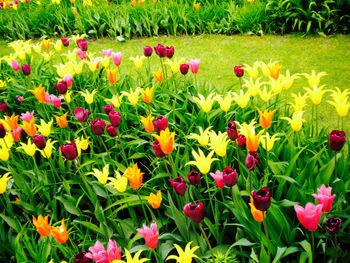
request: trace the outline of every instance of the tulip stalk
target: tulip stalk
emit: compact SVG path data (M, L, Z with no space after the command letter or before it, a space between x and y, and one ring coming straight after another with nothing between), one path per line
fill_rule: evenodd
M142 209L146 220L148 226L149 222L148 218L143 202L143 200L142 200L138 190L136 190L137 194L139 198Z
M116 142L118 149L120 146L121 150L120 151L122 152L123 158L126 166L127 165L128 165L127 159L123 145L121 139L118 129L117 130L117 135L119 140L119 144L116 139Z
M251 174L251 170L249 170L248 178L249 182L249 195L251 195L252 189L252 183Z
M202 234L209 248L212 258L213 263L215 263L215 259L213 251L209 241L202 227L202 226L200 222L199 226Z
M334 158L335 166L334 170L335 176L335 181L337 178L337 162L336 151L334 151Z
M153 253L154 253L154 257L155 257L157 263L159 263L158 256L155 250L156 249L152 249Z
M92 195L92 191L91 189L88 185L85 178L81 172L79 168L77 160L73 161L78 173L82 180L87 191L89 196L88 196L92 203L95 205L95 204L92 199L93 193Z
M337 261L337 238L335 233L334 235L334 263L338 262Z
M270 260L270 244L268 232L266 221L265 214L264 210L262 213L263 218L263 222L265 234L267 239L268 251L268 256Z

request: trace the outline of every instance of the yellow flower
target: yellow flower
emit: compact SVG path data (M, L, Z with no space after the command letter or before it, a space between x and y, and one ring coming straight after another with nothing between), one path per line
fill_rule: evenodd
M67 91L67 92L64 97L64 100L69 104L71 101L71 95L72 91Z
M347 96L350 94L350 90L345 90L342 92L340 91L338 87L336 87L337 91L330 91L332 92L331 96L333 100L334 101L328 101L328 103L332 105L336 108L337 114L341 117L342 117L346 116L350 107L350 103L348 101L349 97Z
M211 163L215 161L216 160L220 160L216 158L212 158L213 154L214 154L214 150L209 153L207 157L206 157L201 149L198 149L198 153L197 153L193 150L192 149L192 154L195 159L195 161L191 161L185 164L187 165L184 166L191 165L195 165L199 169L202 174L206 174L210 171Z
M211 149L215 151L215 153L221 157L224 157L226 154L227 148L229 141L230 141L226 132L224 133L218 132L218 136L215 132L216 131L212 131L212 132L210 135L210 141L209 145Z
M53 145L58 141L51 141L51 139L49 139L46 143L46 145L44 149L43 150L39 150L43 156L43 157L48 158L50 158L52 154L52 149L55 149Z
M291 106L293 107L294 111L302 111L303 109L307 104L306 103L306 99L310 96L308 95L310 94L306 93L303 95L302 96L299 92L297 96L295 93L291 94L294 99L294 103L290 103Z
M67 120L67 116L68 112L67 111L64 115L60 116L53 115L55 118L58 125L62 128L66 128L68 124Z
M37 149L37 148L34 143L32 143L30 138L28 138L28 140L27 144L20 142L21 146L16 148L18 149L17 150L21 149L28 155L32 157L32 155L33 157L35 153Z
M162 199L161 190L159 190L156 195L152 193L151 192L149 196L143 197L146 199L153 209L158 209L160 206Z
M50 46L51 39L43 39L42 42L42 44L45 50L49 50Z
M8 181L13 177L9 176L7 176L11 173L9 172L7 173L6 173L2 176L0 178L0 194L1 194L5 193L7 186Z
M92 60L88 61L84 60L85 62L88 66L91 72L95 72L97 69L98 63L99 65L99 60Z
M197 11L198 9L199 11L200 3L194 3L194 7Z
M204 132L202 128L203 127L199 127L199 132L200 132L199 136L198 134L191 133L188 138L190 139L194 139L198 141L199 142L201 146L207 146L209 142L210 136L210 131L211 127L208 127Z
M122 94L126 96L127 96L128 99L131 104L135 106L138 102L139 96L139 92L140 94L141 88L139 87L137 88L133 91L134 90L130 89L130 92L122 91Z
M274 142L279 140L281 139L277 136L280 134L274 134L271 138L268 132L266 132L266 134L261 136L261 141L262 145L265 150L269 151L273 148L274 144Z
M146 132L151 133L154 131L154 127L153 122L154 116L153 118L151 113L148 117L145 117L141 116L141 121L144 126Z
M171 259L176 260L176 263L191 263L193 258L198 258L198 256L193 253L198 249L199 249L199 246L196 246L191 249L191 245L192 241L186 245L185 250L182 250L182 248L176 244L174 244L174 246L176 249L179 256L171 255L167 257L166 261L170 260Z
M87 90L84 91L86 92L80 92L80 93L85 99L86 103L90 105L91 104L93 103L95 92L96 94L96 90L93 90L91 93Z
M184 62L184 58L181 58L178 62L176 57L175 59L174 57L174 60L168 60L165 64L169 65L171 69L171 70L173 73L177 73L180 69L180 65Z
M259 95L264 102L267 102L272 98L273 94L272 90L267 91L267 89L265 85L263 89L264 90L259 89Z
M260 87L263 83L261 83L259 82L260 78L256 79L255 83L253 79L251 77L249 81L245 79L244 78L245 83L244 86L248 88L248 93L249 91L250 96L255 97L258 95Z
M156 81L161 82L163 79L163 74L162 69L160 69L156 72L152 72L152 74L153 76Z
M313 104L317 105L321 103L323 95L327 92L329 91L323 89L325 85L319 86L321 87L314 86L313 89L308 88L304 88L307 92L310 98L313 103Z
M294 80L298 79L299 78L299 74L295 74L291 76L289 70L287 70L285 76L281 74L280 77L282 85L282 87L285 91L286 90L290 89L294 82Z
M314 88L315 85L317 88L320 82L320 78L323 76L327 75L327 73L325 72L321 72L316 75L316 73L313 69L311 74L304 73L301 75L303 75L307 78L309 86L311 87L309 88Z
M268 83L271 85L271 89L275 96L276 95L277 95L282 92L283 89L281 79L274 80L276 79L271 78L271 82Z
M140 188L141 187L144 173L139 169L137 163L132 167L128 167L125 174L124 175L129 181L131 187L136 190Z
M9 149L5 146L1 146L0 149L0 159L4 161L7 161L9 158Z
M105 102L110 103L111 103L115 106L113 107L119 108L121 104L121 101L124 95L118 96L119 95L114 95L113 94L112 99L105 99Z
M255 131L255 129L251 130L248 130L248 132L246 136L246 144L248 151L256 152L258 149L259 144L260 142L260 138L264 130L261 130L256 136Z
M34 118L31 118L29 122L25 121L23 121L23 125L20 125L25 132L26 132L28 136L34 136L37 132L37 128L35 126L35 122Z
M119 172L115 171L116 175L117 178L109 177L108 178L109 181L112 181L106 185L110 185L116 190L121 193L126 191L127 186L128 182L128 179L125 175L121 176Z
M241 109L246 108L250 100L250 96L249 92L246 92L244 95L243 89L242 91L241 89L239 94L235 93L233 93L234 97L233 100L238 104Z
M8 149L12 148L14 142L14 138L13 138L12 134L8 133L6 133L5 137L1 140L0 141L0 145L1 147L10 148Z
M302 123L306 121L303 119L302 118L303 112L301 111L296 111L298 112L294 112L292 116L292 119L287 117L282 117L281 119L287 120L291 126L294 131L298 132L302 127Z
M84 64L84 61L83 60L78 63L76 62L73 64L74 68L74 73L78 75L82 73L83 68Z
M269 69L269 66L273 65L272 64L272 63L271 59L268 65L262 61L257 62L259 63L260 70L261 69L264 76L268 78L269 76L270 78L271 73ZM274 63L276 63L275 61Z
M147 57L143 56L140 57L138 56L134 57L130 57L130 61L131 59L134 63L135 67L139 70L140 70L143 64L143 60Z
M259 75L258 68L260 65L260 64L257 60L252 67L246 64L244 64L244 70L247 71L251 78L255 80L258 76Z
M145 249L142 249L138 250L136 254L135 254L133 258L130 253L126 248L125 251L126 261L118 260L114 260L110 263L142 263L150 260L146 258L139 259L140 255L144 250Z
M109 164L108 164L106 165L105 165L102 171L101 171L97 169L93 168L93 172L89 172L88 174L91 174L95 176L101 184L106 184L107 182L108 177L109 173Z
M61 40L57 40L55 44L54 43L54 47L56 51L56 52L60 52L62 49L62 41Z
M204 98L204 96L200 94L198 94L198 97L200 98L194 97L193 98L193 99L201 108L204 112L208 113L211 109L213 105L214 102L216 101L215 94L211 93L207 98Z
M255 134L255 127L254 127L256 123L257 122L253 119L249 124L245 123L241 124L237 122L235 123L240 127L239 132L239 134L243 134L246 138L247 137L249 133Z
M274 113L278 110L268 111L267 109L263 112L262 112L256 107L257 111L258 109L259 117L259 123L262 128L267 129L271 126L272 122L272 120Z
M81 150L86 150L88 148L89 144L89 137L85 138L83 136L80 138L78 137L75 141L78 154L79 157L81 154Z
M142 96L142 100L146 103L150 103L152 101L153 95L154 87L150 88L148 87L144 89L143 89L140 91Z
M278 64L274 64L274 62L272 65L268 65L270 72L271 79L272 77L275 80L279 79L280 73L280 69L281 71L282 66Z
M170 132L168 126L165 130L161 130L160 133L160 135L156 134L152 134L152 136L158 140L161 149L164 154L170 154L173 150L174 140L175 136L175 132L171 133Z
M48 137L50 135L51 131L51 127L53 123L53 119L51 119L47 124L42 118L40 121L41 124L40 125L36 125L38 129L38 132L42 134L43 136Z
M228 110L229 110L231 106L231 101L232 103L233 99L231 95L231 92L228 92L225 97L222 97L218 95L216 96L216 100L217 100L220 106L221 110L225 111L223 112L228 112Z
M107 69L109 67L111 59L112 59L111 55L110 57L105 57L102 59L100 61L103 67Z
M42 43L38 42L37 44L32 44L32 46L31 46L37 54L40 54L41 53Z

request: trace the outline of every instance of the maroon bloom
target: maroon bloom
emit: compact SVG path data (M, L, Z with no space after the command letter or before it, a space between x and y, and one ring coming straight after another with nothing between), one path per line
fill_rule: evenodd
M87 252L84 251L79 253L74 257L73 262L76 263L93 263L93 260L89 258L86 257Z
M85 50L86 52L88 48L87 44L87 41L83 39L78 39L76 42L78 46L81 50L85 52Z
M22 67L22 71L25 76L26 76L30 75L31 71L30 65L28 62L27 64L23 64Z
M181 64L180 67L180 72L184 75L186 75L188 72L189 68L189 64Z
M329 134L329 143L332 150L336 152L341 150L343 147L346 141L346 136L344 131L334 130Z
M252 191L251 195L252 195L255 208L261 211L265 211L270 207L271 203L271 195L270 190L266 187L264 187L255 192L256 191Z
M89 110L84 110L83 108L79 107L77 107L74 111L74 113L76 117L77 121L82 123L87 121L88 118L91 113L91 111Z
M234 68L234 72L236 76L240 78L241 77L244 75L244 66L242 65L240 66L235 66Z
M109 119L111 123L114 127L118 127L119 126L121 121L121 117L119 112L117 112L113 111L108 114L109 115Z
M180 176L172 180L170 180L170 182L174 189L177 194L183 196L185 194L187 187L185 180Z
M340 232L342 225L342 220L338 218L327 218L325 222L325 226L327 231L330 235L334 235Z
M228 122L227 133L229 138L233 141L235 141L237 139L238 135L238 133L236 125L234 121L230 121Z
M107 105L103 107L103 109L108 116L110 112L114 111L114 106L111 102L111 104L107 104Z
M117 131L116 127L110 124L108 126L107 124L106 130L110 137L116 137L117 135Z
M146 57L150 57L152 55L153 51L152 47L148 46L145 46L143 50L144 56Z
M159 44L155 47L154 48L154 49L157 55L161 58L166 57L167 55L167 48L160 44Z
M67 88L67 83L65 81L61 81L61 82L55 84L55 88L59 94L63 95L66 94L68 87Z
M245 148L246 146L246 138L243 134L239 134L241 135L238 135L237 139L237 143L240 148Z
M201 175L199 172L193 170L188 174L187 175L188 179L190 184L196 186L200 183Z
M46 141L45 137L41 134L37 134L32 137L33 144L34 143L37 147L38 149L43 150L46 146Z
M1 104L0 102L0 111L5 114L6 112L7 114L8 108L7 103L6 102L2 102Z
M61 38L62 45L63 44L65 47L69 46L69 42L68 38Z
M237 182L237 175L236 171L229 167L225 167L223 171L223 180L225 185L229 187L230 187L234 186Z
M155 129L159 135L161 130L165 130L168 126L168 119L163 116L158 116L154 122L153 120L153 124Z
M165 155L162 150L161 150L159 141L157 140L156 139L153 143L152 148L153 151L157 157L162 158L165 156Z
M173 46L167 47L169 46L166 47L167 52L167 56L170 60L173 56L174 54L174 47Z
M184 212L186 216L190 218L193 222L198 224L201 223L204 218L205 215L203 214L205 213L204 206L202 202L198 202L197 204L190 203L185 205L184 208Z
M0 138L4 138L6 135L6 131L2 123L0 123Z
M91 131L96 135L102 135L104 131L104 129L106 126L105 121L99 118L96 118L96 120L92 120L91 123Z
M75 160L78 156L78 153L76 145L74 141L70 142L72 143L68 143L60 146L61 151L63 155L66 159L71 161Z
M258 156L257 152L250 151L247 156L245 162L246 167L251 171L255 169L255 168L258 163Z

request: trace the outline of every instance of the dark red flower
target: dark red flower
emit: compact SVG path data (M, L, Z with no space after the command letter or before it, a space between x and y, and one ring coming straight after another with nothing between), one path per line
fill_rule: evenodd
M62 45L63 44L65 47L69 46L69 42L68 38L61 38Z
M73 262L76 263L93 263L93 260L89 258L86 257L87 252L84 251L79 253L74 257Z
M238 133L236 125L234 121L230 121L228 122L227 133L229 138L233 141L235 141L237 139L238 135Z
M22 71L25 76L26 76L30 75L31 71L30 65L28 62L27 64L23 64L22 67Z
M83 39L78 39L76 42L78 46L81 50L85 52L85 50L86 52L88 48L87 44L87 41Z
M152 149L153 151L157 157L162 158L165 156L165 155L162 150L161 151L160 145L158 140L156 140L153 142Z
M75 160L78 156L78 153L76 145L74 141L70 142L72 143L68 143L60 146L61 151L63 155L66 159L71 161Z
M2 102L1 104L0 102L0 111L5 114L6 112L7 114L8 108L7 103L6 102Z
M117 131L116 127L110 124L108 126L107 124L106 130L110 137L116 137L117 135Z
M243 134L239 134L241 135L238 135L237 139L237 143L240 148L245 148L246 146L246 138Z
M261 211L267 211L271 204L271 195L270 191L267 187L263 187L256 192L254 191L252 191L251 195L252 195L255 208Z
M6 135L6 131L2 123L0 123L0 138L4 138Z
M246 158L245 163L246 167L251 171L255 169L255 168L258 163L258 156L257 152L251 152L253 151L249 152Z
M240 66L235 66L234 68L234 72L236 76L240 78L241 77L244 75L244 66L242 65Z
M83 108L79 107L77 107L74 111L74 113L76 117L77 121L82 123L87 121L88 118L91 113L91 111L89 110L84 110Z
M330 146L333 151L340 151L343 147L346 141L346 136L344 131L334 130L329 134L329 142Z
M102 135L104 131L104 129L106 126L105 121L99 118L96 118L96 120L92 120L91 123L91 131L96 135Z
M114 127L118 127L119 126L121 121L121 117L119 112L117 112L113 111L108 114L109 115L109 119L111 123Z
M167 48L160 44L159 44L155 47L154 48L154 49L157 55L161 58L166 57L167 55Z
M190 203L185 205L184 208L184 212L186 216L190 218L193 222L198 224L201 223L204 218L205 214L204 206L202 202L198 202L197 204Z
M143 50L144 56L146 57L150 57L152 55L153 51L152 47L148 46L145 46Z
M110 112L114 111L114 106L111 102L111 104L107 104L107 105L103 107L103 109L108 116Z
M187 187L185 180L180 176L172 180L170 180L170 182L174 189L177 194L183 196L185 194Z
M223 171L223 180L225 185L229 187L230 187L234 186L237 182L237 175L236 171L229 167L225 167Z
M339 233L341 229L342 225L342 220L338 218L327 218L325 222L325 226L328 233L332 235Z
M169 46L166 47L167 52L167 56L170 60L173 56L174 54L174 47L173 46L167 47Z
M168 119L163 116L158 116L154 122L153 120L153 124L155 129L159 135L161 130L165 130L168 126Z
M189 68L189 64L181 64L180 66L180 70L183 75L186 75L188 72Z
M37 147L38 149L43 150L46 146L46 141L45 137L41 134L37 134L32 137L33 144L34 143Z
M65 81L61 81L61 82L55 84L55 88L59 94L63 95L66 94L68 87L67 88L67 83Z
M201 178L201 174L198 172L193 170L188 174L187 175L188 179L190 184L196 186L200 183Z

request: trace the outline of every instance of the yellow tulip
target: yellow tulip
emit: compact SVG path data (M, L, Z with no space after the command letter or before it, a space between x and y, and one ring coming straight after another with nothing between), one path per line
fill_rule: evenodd
M325 85L319 86L321 87L314 86L313 89L308 88L304 88L307 92L310 98L313 103L313 104L317 105L321 103L323 95L327 92L329 91L323 89Z
M85 99L86 103L90 105L91 104L92 104L94 100L94 96L96 92L96 90L93 90L91 93L87 90L84 91L86 92L80 92L80 93Z
M258 77L259 73L258 68L260 65L260 64L257 60L252 67L246 64L244 64L244 70L247 71L251 78L255 80Z
M119 172L115 171L116 175L117 178L109 177L108 180L111 181L111 182L107 184L107 186L110 185L116 190L121 193L126 191L127 186L128 182L128 178L123 175L122 177Z
M218 95L217 97L216 95L216 100L217 100L220 106L221 110L225 111L223 112L228 112L228 110L229 110L231 106L231 101L232 103L233 99L231 95L231 92L228 92L225 97L222 97Z
M62 41L61 40L57 40L55 44L54 43L54 47L56 51L56 52L60 52L62 49Z
M40 125L36 125L38 129L38 132L42 134L43 136L48 137L50 135L51 131L51 127L53 123L53 119L51 119L47 124L42 118L40 121L41 124Z
M261 142L262 146L265 150L269 151L273 148L275 141L276 141L280 140L279 135L280 134L274 134L271 138L268 132L266 132L266 134L261 136Z
M115 95L113 95L111 99L105 99L105 102L110 103L111 103L115 106L113 107L119 108L121 104L121 101L124 95L122 94L121 96Z
M214 102L216 101L215 94L211 93L207 98L204 98L204 96L200 94L198 94L198 97L200 98L194 97L193 98L193 99L201 108L204 112L208 113L212 108Z
M220 159L214 158L212 158L213 154L214 154L214 150L209 153L206 157L201 149L198 149L198 153L193 150L192 149L192 154L195 160L196 161L191 161L185 164L187 165L184 166L190 165L194 165L199 169L202 174L206 174L209 173L211 166L212 162L213 162Z
M109 81L112 85L116 83L117 81L117 72L118 68L116 68L112 70L110 69L106 69L107 76Z
M221 157L224 157L226 154L227 148L229 141L230 141L226 132L225 133L221 133L220 130L217 135L213 130L212 133L210 135L210 141L209 145L211 149L215 151L215 153Z
M105 57L102 59L100 61L103 67L107 69L109 67L111 59L112 59L111 55L110 57Z
M193 258L198 258L198 256L193 253L198 249L199 249L199 246L193 246L195 247L191 248L191 243L194 241L191 241L186 245L185 250L182 250L182 248L176 244L174 244L174 248L175 247L177 251L179 256L171 255L167 257L166 261L170 260L171 259L175 260L178 263L191 263Z
M290 89L294 82L294 80L298 79L299 78L299 74L293 74L291 77L289 70L287 70L285 76L281 74L280 76L282 85L282 87L285 91L286 90Z
M44 149L43 150L39 150L45 159L46 158L50 158L52 154L52 149L55 149L53 145L58 141L51 141L51 139L49 139L46 143L46 145Z
M21 146L16 148L18 149L17 150L21 149L28 155L32 157L32 155L33 157L35 153L37 149L37 148L34 143L32 143L30 138L28 138L28 140L27 144L20 142Z
M0 159L4 161L7 161L9 158L9 149L5 146L6 147L2 146L0 148Z
M84 60L91 72L95 72L97 69L98 63L99 65L99 60L89 60L91 61Z
M105 165L102 171L99 170L95 168L93 168L93 172L89 172L88 174L94 175L98 180L101 184L106 184L107 182L108 177L109 173L109 164L108 164L106 165Z
M207 146L209 142L210 136L210 131L211 127L209 127L205 130L203 131L202 127L199 127L199 130L200 134L197 134L191 133L188 138L190 139L194 139L198 141L199 142L201 146Z
M258 95L260 87L263 83L261 83L259 82L260 78L256 79L255 83L253 79L251 77L249 81L245 79L244 78L245 84L243 86L247 87L250 96L255 97Z
M245 123L240 124L239 122L235 122L239 127L239 134L241 134L245 136L246 137L247 137L249 133L255 134L255 127L256 121L253 119L249 124Z
M281 79L274 80L276 79L271 78L271 82L268 83L271 85L271 89L275 96L276 95L277 95L282 92L283 89Z
M49 50L51 41L51 39L43 39L42 42L42 44L45 50Z
M71 101L71 95L72 91L67 91L67 92L64 97L64 100L69 104Z
M272 77L274 80L278 80L280 75L280 71L282 67L281 65L277 64L271 64L273 65L268 65L270 72L271 79Z
M150 260L146 258L139 259L140 255L144 250L145 249L142 249L138 250L134 256L133 258L130 253L126 248L125 251L126 261L119 260L115 260L110 263L142 263ZM135 6L136 4L136 0L135 1Z
M7 173L6 173L2 176L0 178L0 194L1 194L5 193L7 186L8 181L13 177L9 176L7 176L11 173L9 172Z
M78 137L75 141L78 154L79 157L81 154L81 150L86 150L88 148L89 144L89 137L85 138L83 136L80 138Z
M138 88L137 88L133 91L134 90L130 89L130 92L122 91L122 94L126 96L127 96L128 99L131 104L135 106L138 102L139 96L141 89L139 86Z
M307 104L306 105L306 100L309 96L308 92L302 95L299 92L297 95L293 93L294 94L291 94L294 99L294 103L290 103L291 106L293 107L294 111L302 111L303 109Z
M246 108L250 100L250 96L249 92L244 93L243 90L240 90L240 93L238 94L234 92L233 94L234 96L233 100L237 103L239 107L243 109Z
M181 58L178 62L177 58L172 59L174 60L168 60L165 64L169 65L171 69L171 70L173 73L177 73L180 69L180 65L184 62L184 58Z
M331 96L333 100L332 101L328 101L328 103L334 106L339 116L342 117L346 116L350 107L350 103L348 101L349 97L347 96L350 94L350 90L345 90L342 92L340 91L338 87L336 87L337 91L332 91L332 92Z
M267 89L265 85L263 89L264 90L259 89L259 95L261 99L265 102L267 102L272 98L273 94L272 90L267 91Z
M10 133L6 133L5 137L1 140L0 141L0 146L3 147L8 148L8 149L12 148L14 141L13 135Z
M130 57L130 61L131 59L134 63L135 67L139 70L140 70L143 64L143 60L147 57L143 56L138 56L134 57Z
M313 69L311 74L304 73L301 75L303 75L307 78L309 86L311 87L309 88L314 88L315 85L317 88L320 82L320 78L323 76L327 75L327 73L325 72L321 72L317 74L316 73Z
M284 117L280 118L286 120L287 120L291 126L294 131L298 132L302 127L302 123L306 121L303 119L302 118L303 113L302 111L298 111L293 113L292 118Z

